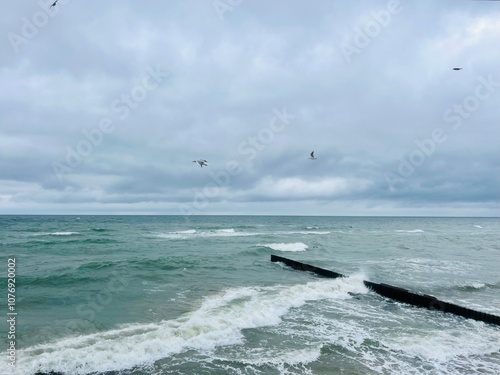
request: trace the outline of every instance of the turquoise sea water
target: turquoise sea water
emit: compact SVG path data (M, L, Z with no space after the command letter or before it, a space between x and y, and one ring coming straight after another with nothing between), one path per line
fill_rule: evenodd
M67 374L372 374L500 374L500 327L439 312L422 309L390 301L366 289L363 280L386 283L435 296L442 300L500 316L500 218L291 217L259 216L0 216L0 243L2 275L0 288L4 316L0 334L1 353L0 374L32 374L52 371ZM9 258L15 258L15 348L16 367L9 366L8 349L7 271ZM270 262L271 253L332 270L349 276L344 279L326 279L310 273L293 270L279 263Z

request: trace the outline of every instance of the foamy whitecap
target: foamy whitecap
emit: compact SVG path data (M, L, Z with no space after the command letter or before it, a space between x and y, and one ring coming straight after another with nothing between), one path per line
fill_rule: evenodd
M235 233L235 230L231 228L227 229L220 229L214 231L217 233Z
M394 350L403 350L410 355L415 356L419 356L430 359L446 362L458 357L467 358L476 355L481 355L485 353L492 352L492 342L489 342L490 336L482 342L477 340L478 333L473 330L467 330L457 331L452 334L448 331L442 331L435 329L428 332L419 332L419 336L402 333L386 343L390 347ZM481 323L471 322L470 325L475 325L482 330Z
M79 234L79 232L65 231L62 231L58 232L51 232L39 233L33 235L35 236L66 236L75 235Z
M474 225L474 227L482 229L483 227L480 225Z
M308 247L309 246L301 242L296 242L298 243L280 243L262 244L258 244L255 246L262 246L267 247L273 250L289 252L294 252L305 251Z
M459 285L460 288L469 289L476 289L476 290L484 288L488 286L483 282L477 282L472 281L472 282Z
M359 373L396 374L410 374L414 375L426 373L449 375L485 373L490 374L498 374L499 364L495 359L498 348L498 334L495 329L481 322L469 321L458 322L451 318L437 313L438 324L431 323L425 328L421 326L422 319L429 318L428 312L422 309L406 309L404 317L394 313L390 310L367 309L365 304L349 304L349 315L344 319L334 319L320 314L312 316L311 335L326 343L340 347L344 355L358 361L360 351L362 355L362 365ZM395 331L374 329L363 322L369 320L379 326L388 326L392 325L404 327L405 329ZM478 365L479 371L460 371L473 368ZM485 363L485 353L492 354ZM350 319L355 316L359 319ZM403 326L409 322L409 326Z
M178 234L192 234L196 233L196 230L194 229L188 229L190 230L179 231L173 232L171 233Z
M236 231L232 228L226 229L204 230L194 230L194 229L182 231L178 231L163 233L153 233L153 236L160 238L171 239L187 239L194 238L217 237L228 237L247 236L251 236L260 235L261 233L248 232Z
M189 238L196 234L196 230L192 229L190 230L180 231L176 231L164 233L152 233L153 236L158 238L173 239L184 239Z
M486 284L482 282L472 282L471 286L476 289L480 289L486 287Z
M233 357L232 360L250 366L269 366L282 367L285 365L292 366L308 364L317 360L321 354L321 346L304 349L292 350L280 348L279 349L269 348L256 348L250 352L245 353L241 356L240 352L237 358ZM222 361L227 361L227 357L219 357L212 354L212 358Z
M420 229L415 229L413 230L395 230L395 232L402 233L423 233L424 231Z
M302 234L307 234L305 235L312 234L317 234L321 235L328 234L331 232L329 231L319 231L309 230L307 231L286 231L276 232L275 234L285 235Z

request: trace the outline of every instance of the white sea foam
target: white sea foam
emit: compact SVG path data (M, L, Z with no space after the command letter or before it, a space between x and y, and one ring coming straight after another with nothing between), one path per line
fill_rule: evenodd
M39 233L33 235L35 236L63 236L78 235L79 233L80 232L65 231L62 231L58 232L51 232Z
M18 352L17 372L22 375L34 373L38 371L47 372L54 371L72 375L111 371L119 371L153 363L157 360L190 350L201 351L210 351L220 346L241 344L244 338L243 330L254 328L279 325L283 316L293 308L297 308L309 301L332 299L341 300L352 298L350 293L367 293L367 289L359 279L341 278L342 279L316 281L292 286L250 287L240 287L226 290L219 294L210 296L203 300L199 308L176 319L147 324L134 324L103 332L60 340L52 343L37 345ZM302 361L310 361L317 357L318 351L302 353ZM283 356L279 361L296 363L296 356ZM4 360L0 366L0 373L7 370ZM272 363L273 357L268 358L259 363Z
M482 229L483 227L480 225L474 225L474 227Z
M349 314L342 319L332 319L322 314L315 314L310 318L312 322L308 334L321 342L341 347L341 356L357 362L362 357L362 361L359 373L377 373L418 375L424 373L452 375L464 373L471 374L480 373L497 374L500 367L497 354L499 349L498 333L495 329L483 323L469 320L457 321L444 314L436 314L437 323L431 321L422 327L422 322L431 317L426 309L415 309L403 307L404 314L392 309L367 308L366 304L349 304ZM345 306L330 304L322 309L345 312ZM374 327L392 327L402 327L397 330L385 329L374 329ZM491 355L491 361L485 361L485 356ZM465 368L469 368L470 372L461 372ZM473 371L476 367L483 371ZM368 320L372 324L365 324Z
M308 235L310 234L314 234L323 235L331 233L330 231L317 231L309 230L307 231L286 231L276 232L275 234L283 235L304 234Z
M415 229L413 230L395 230L395 232L402 233L423 233L424 231L420 229Z
M219 237L230 237L247 236L251 236L260 235L261 233L237 231L231 228L226 229L206 230L197 230L193 229L181 231L175 231L171 232L161 233L156 232L151 234L155 237L167 239L191 239L196 238Z
M483 282L476 282L472 281L469 283L467 283L459 285L460 287L465 288L481 289L486 287L487 285Z
M483 355L486 353L494 353L498 347L498 338L486 332L483 323L475 322L467 322L476 326L477 330L443 330L435 329L426 331L408 332L393 336L385 343L394 350L403 350L410 355L422 357L440 362L446 362L455 359L463 359L477 355ZM484 332L484 340L478 340L478 332Z
M196 232L196 230L194 229L190 229L188 230L172 232L174 234L195 234Z
M279 251L290 252L294 252L305 251L308 247L309 246L301 242L296 242L298 243L280 243L262 244L258 244L255 246L262 246L267 247L273 250Z
M280 370L280 373L286 374L290 374L290 372L285 370L285 366L290 366L296 368L300 366L302 367L307 364L315 361L321 356L321 345L314 345L316 346L303 349L292 350L283 347L275 348L264 347L260 348L255 348L251 351L232 353L232 355L229 359L228 356L222 357L212 354L211 358L225 362L229 360L252 367L259 366L271 366Z

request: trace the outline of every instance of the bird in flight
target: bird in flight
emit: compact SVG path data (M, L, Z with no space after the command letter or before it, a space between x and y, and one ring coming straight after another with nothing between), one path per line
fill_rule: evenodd
M199 160L195 160L192 162L197 163L199 164L202 169L203 167L204 166L208 166L207 162L208 164L207 160L201 159Z
M53 1L55 2L49 7L51 8L55 6L57 4L58 0Z
M318 159L314 156L314 151L310 153L310 155L309 159L314 160Z
M458 67L454 67L453 70L458 71L463 69L464 68Z

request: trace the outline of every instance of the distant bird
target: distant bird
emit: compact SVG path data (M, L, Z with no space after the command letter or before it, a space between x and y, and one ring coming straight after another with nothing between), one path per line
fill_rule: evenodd
M464 68L458 67L454 67L453 70L456 71L462 70Z
M201 159L199 160L195 160L192 162L197 163L199 164L202 169L203 167L204 166L208 166L207 162L208 164L207 160Z
M49 7L51 8L55 6L57 4L58 0L53 1L55 2Z
M317 159L314 155L314 151L310 153L310 155L309 159L312 160L316 160Z

